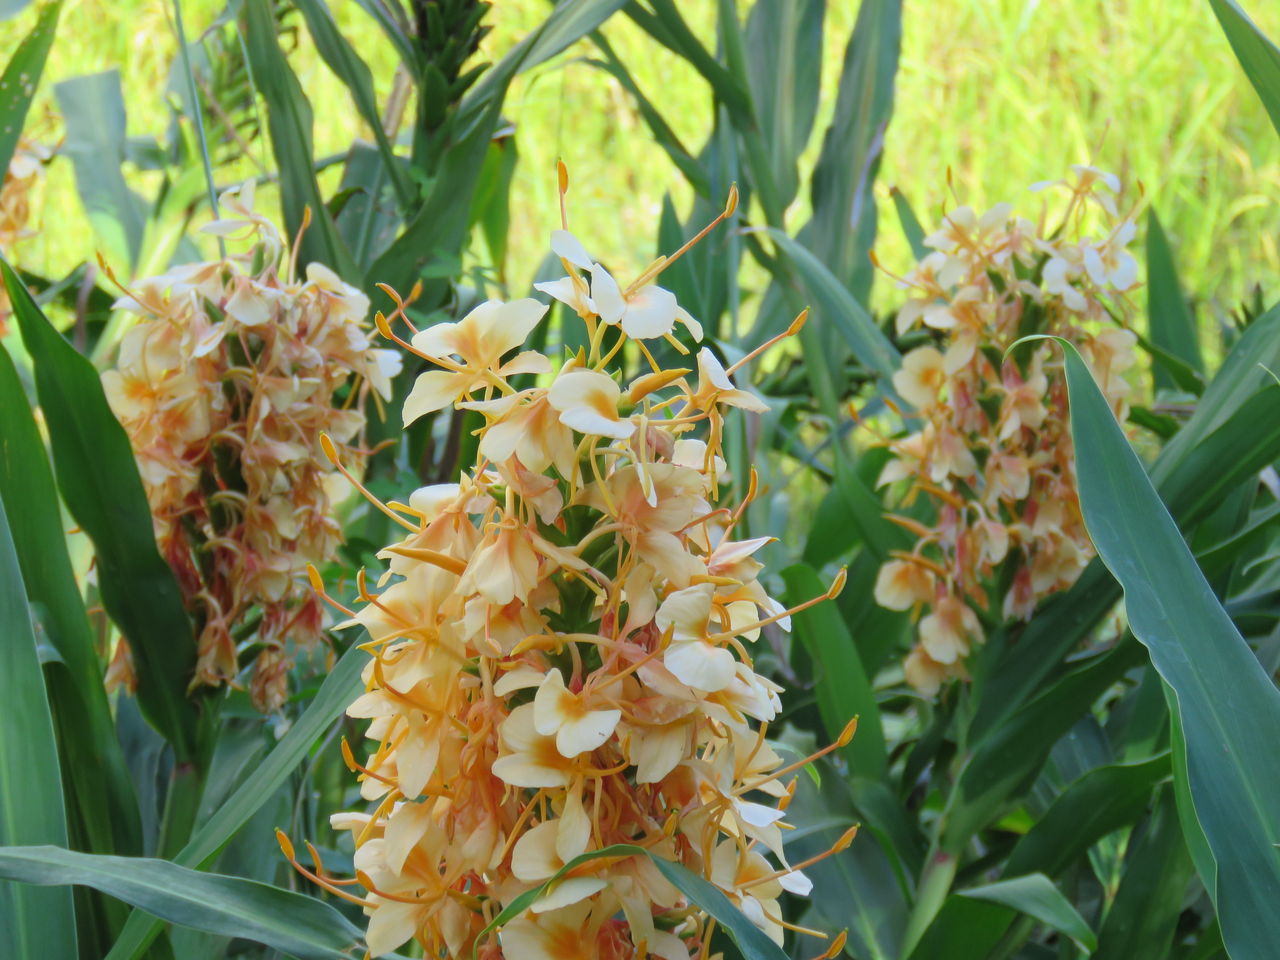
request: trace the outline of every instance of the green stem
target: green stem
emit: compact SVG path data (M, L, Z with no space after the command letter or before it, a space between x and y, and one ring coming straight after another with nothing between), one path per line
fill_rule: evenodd
M906 958L910 956L939 912L948 895L957 870L958 856L935 850L931 852L921 877L916 899L906 925L900 957Z

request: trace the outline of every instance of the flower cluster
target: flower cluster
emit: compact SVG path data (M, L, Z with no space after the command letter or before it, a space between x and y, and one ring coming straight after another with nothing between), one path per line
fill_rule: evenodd
M0 254L12 261L15 245L29 234L30 200L32 190L40 176L43 164L49 158L49 151L41 145L21 139L0 183ZM6 333L11 308L6 291L0 283L0 337Z
M369 953L379 956L414 938L429 957L528 960L705 956L713 924L636 847L683 866L711 882L779 943L785 927L777 900L784 890L807 894L810 882L784 856L781 821L795 784L786 777L808 759L786 764L764 735L780 708L778 685L754 672L749 647L767 623L788 627L790 613L766 593L755 556L768 540L737 537L745 506L718 506L724 464L718 439L725 411L766 409L706 347L691 368L661 368L646 343L661 338L687 356L674 334L678 322L697 336L699 327L653 279L681 252L659 261L624 289L566 228L551 237L567 276L539 287L582 319L589 344L555 368L549 356L520 347L549 309L536 299L485 302L461 319L398 337L391 324L405 320L404 303L378 327L433 368L421 374L404 408L406 422L432 411L455 407L482 414L478 461L460 482L419 488L404 504L381 504L405 529L405 537L381 552L389 567L376 593L361 580L362 604L351 620L369 632L366 691L346 712L368 720L372 751L362 763L345 751L370 810L334 815L333 827L353 833L360 899L343 890L346 883L300 865L283 835L282 846L300 871L366 909ZM526 912L490 932L498 913L528 891L541 891ZM611 361L633 352L646 363L643 374L621 384ZM548 885L576 857L603 850Z
M240 672L241 645L257 645L250 688L254 703L264 711L278 709L286 697L291 647L312 645L322 637L322 608L305 582L306 565L331 560L341 536L331 505L349 490L341 476L323 464L316 438L323 431L342 444L358 440L365 423L359 400L367 384L387 398L400 354L372 348L364 326L369 299L318 263L307 266L304 279L295 279L292 258L281 272L282 242L272 224L253 210L252 184L223 194L224 217L202 228L223 238L255 240L248 254L175 267L166 274L138 281L115 306L141 317L122 339L116 368L102 374L108 401L130 436L149 501L160 551L174 570L199 629L196 684L214 685L234 680ZM128 680L131 674L125 645L113 663L113 678Z
M880 570L874 595L881 606L921 612L916 643L904 664L908 682L931 696L947 678L964 675L965 658L985 636L979 610L989 623L1029 617L1039 598L1070 586L1093 555L1078 506L1065 383L1054 345L1034 342L1006 356L1007 349L1024 335L1045 334L1068 338L1084 355L1118 418L1125 418L1130 387L1124 372L1134 365L1136 337L1115 318L1128 308L1122 295L1136 283L1136 263L1125 247L1135 236L1133 213L1117 211L1118 180L1091 167L1076 166L1074 180L1037 186L1065 188L1070 197L1059 221L1049 224L1047 211L1036 224L1001 205L982 215L963 205L945 216L942 228L924 241L932 250L900 283L912 293L896 320L900 336L922 325L934 343L908 351L893 381L897 394L914 408L918 431L888 443L893 455L879 479L880 485L909 480L906 503L922 494L931 500L935 521L929 526L903 516L892 517L919 537L913 550L894 555Z

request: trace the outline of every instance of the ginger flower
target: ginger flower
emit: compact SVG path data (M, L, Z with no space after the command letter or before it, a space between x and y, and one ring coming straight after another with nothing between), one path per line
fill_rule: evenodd
M1093 554L1079 511L1063 374L1053 345L1029 344L1005 357L1008 348L1026 334L1043 333L1070 338L1089 362L1118 419L1126 416L1136 336L1119 321L1130 312L1125 294L1136 282L1136 263L1126 248L1135 235L1133 214L1118 211L1119 180L1092 167L1074 167L1072 179L1037 186L1067 189L1066 207L1051 221L1046 212L1035 224L1003 204L982 215L965 206L953 211L925 242L932 250L899 284L911 293L896 319L899 334L923 326L932 341L907 353L892 380L897 393L915 409L908 436L884 441L894 456L881 471L879 486L905 483L904 507L926 498L930 513L893 517L919 538L911 553L897 553L882 566L874 588L877 603L918 617L917 642L903 665L908 683L931 696L950 678L965 676L965 662L989 630L1029 616L1040 598L1071 586Z
M278 710L288 694L287 678L294 650L312 648L323 637L324 612L305 583L306 564L323 564L333 557L342 535L332 512L334 495L346 495L348 487L320 450L316 437L326 432L335 444L357 444L365 423L358 399L372 388L389 400L390 378L400 368L399 354L371 347L365 325L369 299L320 264L309 264L301 281L292 276L294 264L277 262L284 244L270 222L252 210L252 185L224 193L221 204L227 216L204 229L219 236L255 241L251 253L215 262L183 265L133 284L116 306L138 318L122 339L115 367L101 376L108 400L130 437L150 503L158 546L176 574L198 631L196 685L246 681L260 710ZM128 647L119 647L112 676L128 681ZM246 650L259 650L245 679ZM233 632L247 622L258 624L254 630Z
M547 371L519 390L509 382L508 357L542 316L542 308L491 302L458 323L430 327L405 340L393 331L403 312L379 320L379 329L452 379L432 396L483 415L477 461L458 483L425 488L386 508L400 515L407 534L380 554L391 565L375 594L361 577L362 602L349 621L368 628L366 688L347 714L369 720L365 756L345 751L368 808L335 815L332 826L352 833L359 889L297 862L286 839L282 844L300 872L366 910L369 952L377 957L413 940L431 957L542 960L649 957L682 960L705 956L713 923L642 854L587 859L544 889L544 884L580 857L619 844L637 845L714 883L773 939L784 935L777 899L783 888L804 895L810 883L786 860L782 840L789 779L807 760L785 764L759 725L778 715L781 687L755 672L751 649L765 624L788 629L790 613L768 594L756 553L768 540L734 537L743 508L722 503L722 418L731 407L759 412L765 405L706 349L695 385L687 368L662 369L638 338L647 337L680 315L652 284L666 258L648 272L619 315L605 274L564 230L552 239L557 254L592 277L570 276L549 291L581 317L591 343L553 372L550 359L522 352L521 369ZM534 890L528 909L494 932L485 929L506 905ZM614 359L651 364L624 392Z

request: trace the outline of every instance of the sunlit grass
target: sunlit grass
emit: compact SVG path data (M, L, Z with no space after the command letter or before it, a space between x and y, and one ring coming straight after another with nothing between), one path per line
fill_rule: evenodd
M878 190L882 220L880 257L887 265L902 266L908 258L886 190L898 185L928 224L948 197L947 170L961 199L980 206L1015 198L1028 183L1060 175L1072 162L1092 161L1143 185L1169 230L1186 283L1203 303L1202 322L1212 325L1258 284L1272 292L1280 254L1280 141L1235 61L1207 4L1132 0L1126 3L959 0L927 4L908 1L895 118L889 130ZM537 267L555 219L553 160L563 156L573 172L572 215L597 238L600 254L624 268L637 267L654 254L653 226L666 190L685 201L689 191L649 134L623 90L588 62L595 48L583 41L564 56L516 81L506 111L515 124L521 157L514 192L511 283L521 287ZM175 47L168 2L160 0L68 0L32 129L45 140L58 139L51 85L73 75L118 67L123 73L131 136L162 134L170 116L162 100ZM619 15L604 32L692 151L698 147L711 121L708 89L691 68ZM18 253L32 269L60 274L94 253L93 238L75 193L69 163L54 163L43 188L42 228ZM322 66L303 31L295 64L317 114L316 145L320 154L343 148L360 131L345 90ZM355 2L331 3L344 31L373 65L380 94L388 91L395 59L378 31ZM815 155L857 3L831 3L825 41L825 104L807 159ZM501 52L546 15L542 0L500 0L491 15L490 56ZM212 0L186 0L184 10L190 32L200 30L223 5ZM712 44L714 3L684 5L699 34ZM1280 35L1280 9L1254 2L1249 11L1271 35ZM0 35L18 37L32 20L30 11L0 26ZM887 309L895 298L889 283L880 284L875 303ZM807 214L803 195L790 220L797 227ZM148 179L133 176L144 196L155 189Z

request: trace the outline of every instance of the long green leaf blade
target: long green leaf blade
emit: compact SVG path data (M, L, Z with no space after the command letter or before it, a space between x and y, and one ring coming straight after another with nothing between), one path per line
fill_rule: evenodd
M16 47L0 79L0 171L7 171L23 129L28 111L54 38L62 0L57 0L43 6L33 28Z
M1194 370L1204 373L1204 366L1195 322L1181 288L1168 239L1153 206L1149 211L1147 221L1148 321L1151 340L1158 347L1184 362ZM1157 360L1154 365L1156 389L1172 389L1177 385L1172 374Z
M1186 739L1188 778L1195 807L1217 865L1217 903L1225 945L1235 958L1270 956L1280 939L1280 914L1273 909L1280 895L1280 762L1275 749L1275 731L1280 729L1280 695L1217 600L1078 353L1064 343L1081 504L1086 525L1103 561L1124 588L1132 631L1149 649L1152 664L1171 688Z
M334 908L315 898L243 878L203 873L163 860L82 854L52 846L17 846L0 849L0 877L21 883L58 887L74 884L91 886L172 923L216 934L251 940L304 960L331 960L348 957L360 938L360 931ZM70 957L75 955L44 952L41 957Z
M174 575L157 550L153 535L151 515L127 435L111 412L95 368L54 329L8 264L0 262L4 280L26 345L35 362L36 387L49 430L58 484L69 511L94 543L104 607L131 644L138 676L138 700L146 716L173 746L178 762L190 762L196 755L196 709L185 693L195 665L195 643Z
M1003 904L1029 916L1066 935L1088 951L1094 949L1098 943L1095 934L1072 904L1043 874L1029 874L959 891L957 895L968 898Z
M53 725L23 581L9 527L4 503L0 503L0 728L5 732L0 738L0 846L34 843L65 844L67 835ZM70 890L35 890L10 884L0 884L0 944L5 947L4 955L15 960L36 960L47 957L75 957L77 952L74 915Z
M314 168L313 117L309 101L278 43L272 5L266 0L248 0L245 6L247 52L261 93L267 104L269 133L280 179L281 196L288 235L296 236L302 224L305 211L310 210L311 221L300 246L299 263L321 262L333 269L349 282L358 283L360 273L350 252L342 241L321 195Z
M307 757L326 729L364 689L361 672L368 661L368 654L353 644L326 677L314 699L271 752L235 790L210 818L195 830L186 845L173 859L177 864L198 869L207 866L227 842L281 787L295 768ZM161 928L160 921L141 912L134 912L129 918L119 938L108 956L109 960L138 957Z
M1234 0L1210 0L1211 5L1246 75L1257 91L1276 129L1280 133L1280 49L1265 36Z

